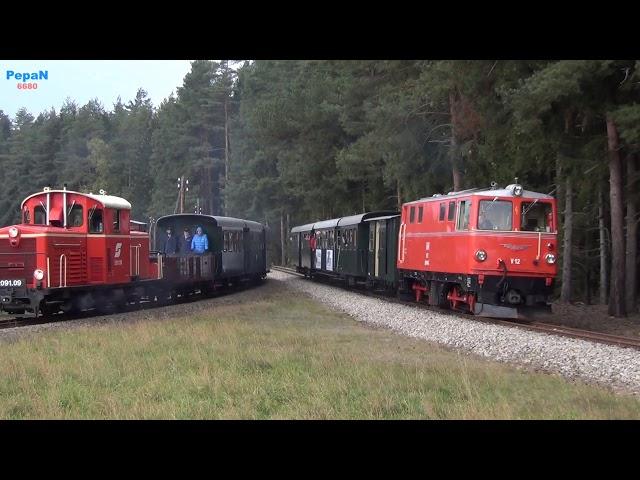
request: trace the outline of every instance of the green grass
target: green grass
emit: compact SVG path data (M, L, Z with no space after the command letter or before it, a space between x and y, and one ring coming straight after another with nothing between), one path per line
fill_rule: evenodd
M219 305L188 317L169 320L147 320L128 324L104 325L52 331L23 338L17 342L0 344L0 418L106 418L129 419L155 418L182 419L201 418L260 419L274 418L317 419L383 419L416 418L446 419L533 418L640 418L640 400L591 386L568 382L556 376L534 373L456 353L423 342L366 327L300 296L293 297L271 281L255 299L239 305Z

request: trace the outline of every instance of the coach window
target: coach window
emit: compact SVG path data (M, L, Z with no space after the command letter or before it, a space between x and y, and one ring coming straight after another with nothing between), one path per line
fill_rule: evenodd
M39 225L45 225L46 223L46 212L44 207L42 206L36 206L34 210L34 224Z
M89 228L89 233L103 233L104 229L103 224L103 213L102 209L98 209L94 207L89 210L88 214Z
M440 203L439 217L439 221L444 221L446 208L446 203Z
M414 223L415 219L415 207L412 206L410 209L410 223Z
M68 225L71 227L78 227L82 226L83 222L83 209L81 205L73 204L68 212Z
M418 223L422 223L423 215L423 206L419 206L418 211Z
M114 209L114 213L113 230L115 232L120 232L120 210L119 209L115 210Z
M455 216L455 202L449 202L448 213L448 215L447 220L450 221L454 220Z
M469 222L471 203L470 201L460 201L459 204L458 215L458 219L456 227L457 230L467 230L469 226Z
M497 197L492 200L482 200L479 205L478 222L478 230L489 230L512 231L512 201L497 200Z

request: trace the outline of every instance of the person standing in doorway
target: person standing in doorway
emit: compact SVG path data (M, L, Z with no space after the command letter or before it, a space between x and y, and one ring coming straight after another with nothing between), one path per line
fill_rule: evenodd
M167 235L164 246L163 253L166 254L173 255L177 253L178 249L178 238L173 235L172 227L168 227L166 230Z
M181 240L180 245L180 253L185 254L187 254L191 252L191 248L192 238L191 232L189 228L185 227L183 231L183 235L180 240Z
M208 239L207 235L203 233L202 227L198 226L196 230L196 235L192 238L191 247L191 251L197 254L201 254L205 253L208 248Z

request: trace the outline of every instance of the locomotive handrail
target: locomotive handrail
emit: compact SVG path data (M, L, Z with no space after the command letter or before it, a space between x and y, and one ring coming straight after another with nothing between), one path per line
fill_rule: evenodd
M133 255L131 254L131 250L135 250L135 276L139 276L139 269L140 257L139 250L142 246L143 245L140 244L136 245L130 245L130 275L134 277L134 272L133 265L134 267Z
M59 287L66 287L67 285L67 259L65 254L61 254L59 259L60 277ZM63 258L64 260L64 285L63 282Z
M406 239L406 223L402 223L400 227L400 239L401 237L399 256L399 260L402 264L404 261L404 251Z
M158 279L162 279L163 277L163 261L162 254L159 252L157 255L158 275Z

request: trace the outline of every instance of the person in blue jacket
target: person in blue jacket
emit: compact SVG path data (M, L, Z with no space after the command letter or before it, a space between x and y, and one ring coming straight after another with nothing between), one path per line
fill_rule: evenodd
M191 243L191 251L197 254L203 254L208 248L208 239L207 235L203 233L202 227L198 226L196 230L196 234L193 237Z

